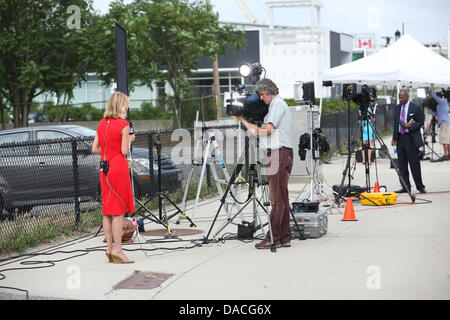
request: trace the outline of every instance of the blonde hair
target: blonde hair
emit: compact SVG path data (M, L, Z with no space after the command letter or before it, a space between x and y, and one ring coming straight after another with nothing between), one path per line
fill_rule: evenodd
M121 118L125 119L127 115L127 111L130 102L129 99L124 93L120 92L115 92L110 97L106 111L104 113L103 117L111 119L112 118Z

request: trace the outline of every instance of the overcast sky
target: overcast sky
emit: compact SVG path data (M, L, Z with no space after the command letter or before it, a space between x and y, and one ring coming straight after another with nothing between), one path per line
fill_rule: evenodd
M450 23L450 0L445 0L320 0L323 5L321 12L321 26L340 32L353 34L360 33L372 33L380 46L384 43L381 37L389 36L393 38L396 30L402 31L402 22L404 27L404 32L423 43L427 43L441 41L447 43L448 39L448 27ZM269 11L265 5L266 0L210 0L215 9L219 14L221 22L239 22L248 23L253 14L259 24L269 24ZM274 23L278 25L306 27L310 25L310 11L305 8L277 8L274 12ZM110 0L94 0L94 8L102 13L107 13ZM247 13L248 19L242 12L245 8L243 1L251 13ZM132 1L125 0L126 4ZM238 2L242 9L238 7Z

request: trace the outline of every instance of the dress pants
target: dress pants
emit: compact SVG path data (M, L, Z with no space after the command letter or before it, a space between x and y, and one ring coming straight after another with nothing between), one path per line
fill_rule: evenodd
M272 208L270 214L270 219L274 244L280 241L285 243L290 241L290 207L288 189L288 182L293 164L293 150L288 148L282 148L277 150L273 150L270 155L268 153L268 158L270 166L274 167L278 166L276 173L268 175L270 198ZM269 231L266 235L267 242L271 240Z
M411 190L411 186L409 178L409 174L408 165L409 164L414 181L417 189L420 190L425 188L422 181L420 160L419 155L419 150L414 144L412 137L410 133L404 133L403 135L399 133L398 136L397 146L398 158L398 166L400 174L403 178L406 184L405 186L400 179L400 182L403 188Z

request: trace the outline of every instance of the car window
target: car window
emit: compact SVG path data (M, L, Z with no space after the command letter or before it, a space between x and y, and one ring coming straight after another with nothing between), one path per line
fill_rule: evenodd
M0 145L6 143L8 143L25 142L29 140L29 132L16 132L18 133L2 134L0 136ZM29 146L19 146L21 147L16 147L0 148L0 154L3 156L13 156L28 155L29 150Z
M88 137L90 136L95 137L96 133L96 131L92 129L84 127L73 127L69 129L69 130L81 136L85 136Z
M39 154L43 155L44 154L72 154L72 148L70 142L63 142L61 143L56 143L44 144L38 145ZM65 133L57 131L47 130L36 130L36 141L43 140L64 139L71 138L71 136Z
M0 144L6 143L23 142L30 140L29 139L29 132L18 132L20 133L16 133L4 134L0 135Z

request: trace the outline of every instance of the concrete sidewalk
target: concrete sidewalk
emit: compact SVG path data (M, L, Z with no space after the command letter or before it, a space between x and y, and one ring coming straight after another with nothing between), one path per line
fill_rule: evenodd
M411 204L408 194L398 194L398 205L386 207L361 206L359 202L353 202L358 221L341 221L345 203L340 208L329 210L327 234L318 239L293 240L291 248L279 248L274 254L269 250L257 250L253 247L257 241L247 242L232 240L203 244L201 239L206 236L212 225L215 231L226 222L226 215L222 210L216 223L212 224L220 201L215 197L201 202L193 219L199 228L191 228L186 220L170 226L180 234L184 230L198 229L202 233L171 239L165 239L160 236L139 236L132 245L125 245L128 257L135 260L134 264L117 265L108 263L104 251L103 235L87 237L40 250L41 255L0 263L0 271L6 278L0 281L0 285L29 291L29 299L90 299L177 300L306 299L450 299L450 161L438 162L422 161L423 178L428 193L417 195L416 204ZM115 285L133 275L136 271L151 272L149 278L167 275L167 279L154 289L113 289ZM377 159L377 167L371 166L372 182L376 179L390 191L399 189L398 177L387 159ZM341 157L322 165L323 181L329 186L340 183L346 159ZM9 289L0 289L0 299L25 299L25 293ZM363 164L357 164L352 184L365 185ZM290 184L291 201L295 201L304 184ZM237 234L237 225L229 224L217 237L227 237L228 233ZM147 222L146 230L161 230L162 226ZM248 206L245 216L252 221L252 206ZM39 260L42 264L28 264ZM233 221L241 222L239 216ZM24 268L19 270L4 269Z

